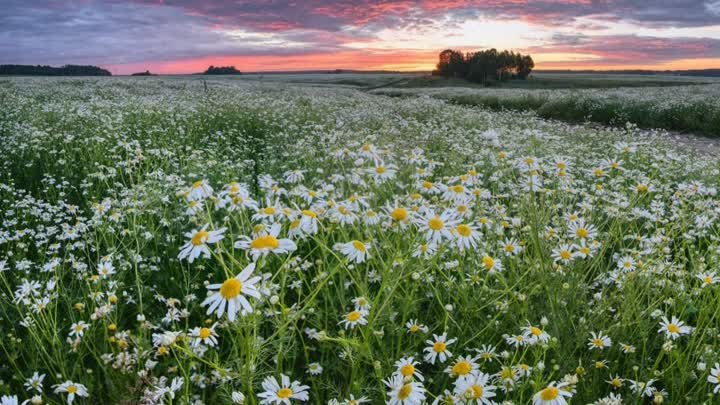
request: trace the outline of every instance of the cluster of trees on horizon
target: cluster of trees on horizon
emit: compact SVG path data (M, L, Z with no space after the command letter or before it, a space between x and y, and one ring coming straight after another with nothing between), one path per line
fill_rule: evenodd
M439 54L439 62L432 74L447 77L463 78L473 82L487 84L492 81L502 81L510 79L526 79L534 67L534 62L531 56L505 50L501 51L494 48L488 50L464 53L458 50L446 49Z
M53 76L112 76L111 72L96 66L86 65L65 65L61 67L55 67L44 65L0 65L0 75L30 75Z
M231 74L238 75L243 74L233 66L229 66L217 67L210 65L206 71L201 74L208 75L226 75Z

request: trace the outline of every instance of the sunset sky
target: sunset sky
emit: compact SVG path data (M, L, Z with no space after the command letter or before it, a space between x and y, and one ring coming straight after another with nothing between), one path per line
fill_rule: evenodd
M535 1L513 0L426 0L406 1L358 0L354 1L310 0L285 1L269 0L244 1L194 0L3 0L0 5L0 64L90 64L102 66L117 74L125 74L148 69L156 73L189 73L202 71L209 65L234 65L242 71L273 71L325 69L402 70L431 70L441 49L452 48L468 51L492 47L531 53L538 69L622 69L626 68L677 69L720 67L720 0L553 0Z

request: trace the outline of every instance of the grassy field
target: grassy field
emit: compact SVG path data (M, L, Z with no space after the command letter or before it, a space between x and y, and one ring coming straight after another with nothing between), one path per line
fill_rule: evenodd
M35 404L376 404L407 405L434 404L716 404L720 369L720 221L720 157L697 154L635 127L602 128L545 120L530 112L498 111L427 97L389 97L369 93L356 85L224 78L201 79L152 77L83 79L5 78L0 86L0 389L3 405L28 400Z
M672 77L663 80L653 77L640 77L633 81L633 77L609 78L605 75L595 78L577 77L567 83L558 78L538 79L538 82L516 83L487 88L460 85L453 80L451 87L441 87L446 79L413 78L408 81L414 84L425 80L439 85L416 86L391 85L371 90L377 94L406 97L427 96L443 99L457 104L483 107L498 110L532 111L542 118L557 119L572 122L591 122L620 127L630 123L646 128L654 128L714 136L720 135L720 81L713 79L699 79L695 81ZM556 83L566 83L565 88Z

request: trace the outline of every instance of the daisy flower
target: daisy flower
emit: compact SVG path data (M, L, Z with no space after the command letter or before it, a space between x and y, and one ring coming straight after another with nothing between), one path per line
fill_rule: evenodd
M194 201L202 200L209 197L213 195L213 190L208 181L204 179L194 182L191 186L187 198Z
M557 248L552 250L552 257L555 263L560 262L566 265L572 261L574 255L572 246L567 244L563 244Z
M338 323L344 325L346 329L354 329L358 325L365 325L368 323L366 318L367 312L360 310L354 310L345 315L344 319Z
M579 239L586 239L593 240L597 232L594 226L586 224L584 219L580 219L577 221L568 223L568 229L572 235Z
M622 271L625 272L631 272L635 270L636 268L636 263L634 259L632 257L628 256L624 256L618 260L617 263L617 268Z
M405 323L407 324L406 325L407 333L412 334L418 333L420 332L427 333L429 329L428 328L428 327L422 324L418 323L418 321L413 319L412 319Z
M392 223L398 223L403 229L410 220L410 215L408 211L405 207L397 206L388 206L383 209L385 213L392 221Z
M562 389L568 384L564 383L556 384L555 382L551 382L547 387L536 393L533 397L533 405L567 405L567 399L572 398L572 392Z
M453 364L445 369L446 373L453 377L463 377L468 375L478 370L479 368L478 364L475 361L475 359L469 356L460 356Z
M430 364L434 364L437 358L443 364L448 358L452 357L452 353L446 347L454 343L456 339L447 340L447 334L444 333L439 336L433 333L434 340L427 340L426 342L429 346L424 349L425 355L424 360Z
M74 336L81 337L84 335L85 330L89 328L91 326L84 321L80 321L76 323L71 324L69 336L72 337Z
M370 310L371 306L371 305L368 299L363 296L361 296L353 299L352 301L355 307L355 310L361 311L365 311L366 312Z
M473 226L468 224L463 223L456 226L452 231L455 237L455 243L460 250L473 249L477 247L477 242L480 236L480 234L477 229Z
M478 405L492 405L495 403L490 398L495 397L495 387L489 383L490 376L484 373L476 371L468 375L459 378L455 385L455 394L459 397L465 398L467 400L466 404L470 404L474 403Z
M200 306L204 306L208 305L207 316L216 311L218 317L222 317L227 308L228 319L232 322L236 319L236 312L240 311L242 315L253 312L253 309L245 296L260 298L260 294L255 285L262 279L259 277L250 277L255 269L255 263L251 263L235 277L226 280L220 284L212 284L207 286L208 290L215 292L204 300Z
M244 235L240 240L235 243L234 247L240 249L247 250L255 262L259 257L267 255L268 253L283 254L295 251L297 248L296 244L291 239L277 239L281 229L280 223L275 223L266 231L252 239Z
M539 342L544 344L549 342L551 336L546 332L539 328L528 324L529 325L523 328L523 336L528 340L531 345Z
M437 250L437 246L432 243L424 243L426 244L421 244L413 251L412 257L419 258L417 257L422 257L426 259L434 256Z
M716 284L716 283L720 282L720 279L715 272L711 272L707 273L702 273L697 275L696 277L702 281L702 283L701 287L704 288L710 285Z
M262 383L263 392L258 394L261 404L273 404L277 405L281 404L290 405L292 399L300 401L308 401L309 397L308 391L309 387L305 385L301 385L298 381L291 382L288 376L281 374L281 379L280 384L274 376L267 376Z
M379 161L374 168L368 169L368 172L373 178L376 183L380 184L395 177L397 170L397 166L393 165L386 165Z
M207 245L209 244L213 244L223 239L223 233L225 232L225 228L213 231L207 231L208 224L199 230L194 230L184 235L190 239L181 249L178 255L179 260L187 259L191 263L202 254L205 258L210 258L210 251Z
M425 390L421 383L417 381L411 381L406 383L404 379L401 375L394 375L384 382L389 390L387 402L388 405L421 405L425 399Z
M502 263L500 259L496 259L489 255L485 254L482 259L482 265L484 270L491 274L497 272L501 272L503 267L502 268Z
M423 215L419 216L416 220L416 224L418 225L420 232L425 233L427 241L433 243L437 243L443 240L452 240L453 236L451 229L455 226L457 222L454 218L453 214L449 211L445 211L440 215L436 215L433 211L429 210Z
M513 256L517 255L522 252L522 248L519 244L516 239L505 239L505 241L499 242L500 247L502 248L503 252L506 256Z
M318 231L318 224L319 222L318 215L315 211L308 209L301 211L300 221L298 225L303 234L310 235L315 235Z
M84 385L72 382L68 380L60 384L54 385L54 391L56 394L63 393L67 393L67 401L68 405L72 404L76 396L83 397L88 397L88 393L87 389Z
M413 359L415 357L405 357L395 362L395 366L396 370L395 374L403 377L407 381L413 378L423 381L424 379L421 373L416 367L419 363Z
M663 317L660 326L659 333L665 333L666 337L675 340L680 337L684 335L688 335L692 333L692 328L684 325L685 324L673 315L669 321L667 317Z
M354 240L347 243L336 244L335 249L341 252L349 261L357 263L362 263L366 261L369 257L369 252L368 252L371 247L371 243L364 243L358 240Z
M40 374L36 371L33 376L27 379L24 385L28 391L35 390L41 393L43 392L43 381L46 375L44 374Z
M205 327L195 327L190 331L190 335L193 339L191 344L194 348L204 344L208 346L213 347L218 344L217 338L217 334L215 330L215 324L209 328Z
M604 335L600 332L596 334L595 332L591 332L591 338L589 339L588 346L591 350L595 349L598 350L602 350L608 348L612 346L612 341L609 337Z
M309 374L313 376L316 376L322 374L323 370L323 368L319 363L315 362L308 364L308 368L307 369Z

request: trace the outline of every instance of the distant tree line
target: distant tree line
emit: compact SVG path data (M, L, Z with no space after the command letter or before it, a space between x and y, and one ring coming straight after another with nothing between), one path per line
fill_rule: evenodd
M228 75L230 74L239 75L242 73L234 67L236 66L232 66L216 67L211 65L203 74L210 75Z
M61 67L57 67L36 65L0 65L0 75L28 75L51 76L111 76L111 72L96 66L86 65L66 65Z
M500 51L493 48L488 50L465 53L456 50L446 49L439 54L439 61L433 75L462 78L475 82L486 84L493 81L502 81L510 79L526 79L534 67L534 62L531 56L505 50Z

